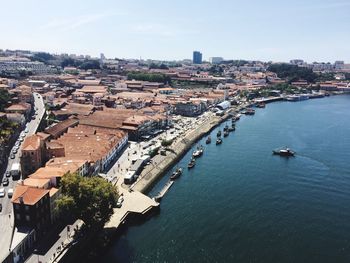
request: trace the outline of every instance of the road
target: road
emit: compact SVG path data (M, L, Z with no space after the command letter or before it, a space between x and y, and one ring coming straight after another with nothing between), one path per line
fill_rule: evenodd
M191 131L196 127L209 120L210 116L214 113L206 112L195 119L188 117L178 116L173 128L163 132L152 139L148 141L138 142L140 143L133 142L129 142L129 145L121 155L113 166L106 173L104 177L119 187L129 188L130 186L123 184L124 180L124 176L130 168L132 164L132 161L140 158L145 155L148 155L149 150L152 148L161 147L161 140L181 140L186 133ZM147 165L155 165L157 164L152 162Z
M8 177L9 181L9 186L3 186L1 180L1 184L0 188L4 188L6 192L5 197L0 198L0 204L2 204L2 210L0 213L0 250L0 263L8 255L11 244L12 237L14 224L14 219L11 200L7 195L8 190L12 188L13 189L16 183L12 179L11 177ZM37 93L33 93L34 99L34 107L37 114L34 120L29 120L31 121L26 124L26 128L28 128L28 132L24 134L26 137L35 134L39 126L40 122L44 116L45 112L45 107L43 99L41 95ZM12 164L20 162L20 148L16 154L14 159L9 158L7 166L6 171L10 171ZM1 175L0 178L2 177L5 178L5 175Z

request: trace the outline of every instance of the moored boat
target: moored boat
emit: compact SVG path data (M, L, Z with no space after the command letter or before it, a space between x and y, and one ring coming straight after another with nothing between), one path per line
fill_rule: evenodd
M209 135L206 140L206 144L210 144L211 142L211 137Z
M182 168L177 168L176 171L174 171L170 178L172 180L174 180L178 178L182 173Z
M294 101L292 102L299 101L307 100L309 99L309 95L307 94L298 94L294 95L290 95L285 98L285 100L290 101Z
M193 157L188 164L188 169L190 169L194 167L195 165L195 160Z
M221 137L221 131L220 129L217 133L217 137Z
M193 152L192 157L195 158L199 157L203 154L204 150L203 146L198 146L196 150Z
M225 130L223 134L224 137L227 137L229 135L229 131L227 130Z
M264 102L260 102L256 104L256 107L259 108L265 108L266 104Z
M222 139L220 138L219 137L216 141L216 145L218 145L222 143Z
M276 155L284 156L285 157L294 156L295 154L295 152L290 149L286 147L282 149L279 149L273 150L273 154Z
M228 131L230 132L235 131L235 126L231 127L229 127Z
M250 108L248 108L245 112L246 115L254 115L255 114L255 110Z

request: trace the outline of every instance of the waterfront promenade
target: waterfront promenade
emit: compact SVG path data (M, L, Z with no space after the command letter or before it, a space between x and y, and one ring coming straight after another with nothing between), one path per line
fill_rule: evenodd
M206 121L199 124L195 129L191 130L187 133L181 138L176 139L166 152L166 156L158 155L153 159L152 165L145 168L137 181L131 187L134 191L146 192L158 178L176 162L195 142L208 133L215 127L228 117L227 115L222 117L211 115Z
M130 186L123 183L123 172L125 173L128 169L130 167L131 159L140 158L143 154L140 145L142 144L131 143L115 165L110 169L106 176L110 180L118 187L119 194L123 197L124 200L120 208L115 208L112 216L109 222L105 225L105 229L117 229L120 225L124 223L129 214L135 214L144 215L150 210L159 206L159 203L144 194L160 176L174 164L195 142L210 131L228 117L227 115L220 117L210 113L203 121L198 123L195 128L188 131L185 135L174 139L173 143L166 152L166 156L156 155L152 160L152 164L146 166L142 173L134 184Z

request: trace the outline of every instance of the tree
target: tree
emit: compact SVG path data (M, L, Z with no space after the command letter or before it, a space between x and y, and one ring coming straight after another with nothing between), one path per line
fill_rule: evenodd
M113 209L116 205L118 198L118 194L117 190L113 185L102 178L98 177L85 177L75 174L68 173L63 177L61 181L62 197L57 200L57 206L60 213L64 215L69 215L69 217L82 219L88 229L95 229L102 228L106 222L108 222L113 213Z
M157 73L148 73L136 72L132 72L127 75L128 80L137 80L153 82L159 82L164 83L169 82L171 81L170 77L163 74Z
M10 99L10 95L7 90L3 89L0 89L0 111L3 111L6 107Z
M301 79L306 80L309 82L314 83L317 77L317 74L315 73L310 69L302 67L296 66L298 65L294 65L283 63L279 63L277 64L273 64L268 67L268 71L274 72L281 78L286 78L291 84L291 82L301 80Z
M46 64L49 64L47 63L51 60L54 60L55 59L51 54L43 52L37 52L39 53L35 53L31 59L34 61L38 61L42 62Z
M100 62L97 60L86 60L78 67L85 70L92 69L100 69Z

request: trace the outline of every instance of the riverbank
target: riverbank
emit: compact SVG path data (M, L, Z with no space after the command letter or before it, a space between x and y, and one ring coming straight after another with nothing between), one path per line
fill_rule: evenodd
M153 158L152 164L145 168L139 177L139 178L130 188L135 191L139 191L143 193L146 193L158 179L178 161L193 145L197 141L207 134L213 129L217 126L224 121L230 117L226 113L223 117L212 115L208 121L198 126L194 129L190 131L182 138L175 140L172 144L167 150L165 156L158 155Z
M104 263L121 262L192 262L194 257L198 261L245 262L257 257L263 262L279 261L288 262L292 258L299 262L330 262L335 259L339 262L346 262L350 251L346 249L347 237L345 229L348 229L349 212L346 208L349 197L346 193L350 183L348 173L350 163L343 161L348 158L349 153L339 154L349 144L348 125L349 111L348 110L349 96L334 96L329 98L298 102L274 103L267 105L265 109L257 109L253 117L243 116L237 124L237 130L224 139L224 143L220 147L213 144L206 145L205 155L198 159L195 169L184 169L183 174L175 183L161 204L161 214L144 221L142 225L133 225L116 238L109 250L100 255L99 261ZM271 150L278 146L290 145L297 153L296 158L287 159L272 155ZM168 179L172 172L168 171L150 193L157 193ZM175 166L185 167L191 156L190 150Z

